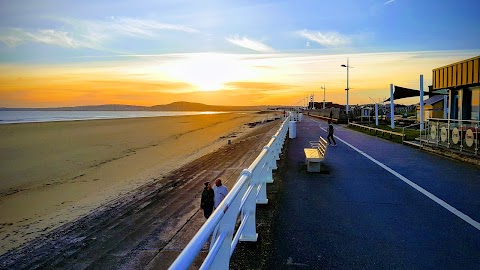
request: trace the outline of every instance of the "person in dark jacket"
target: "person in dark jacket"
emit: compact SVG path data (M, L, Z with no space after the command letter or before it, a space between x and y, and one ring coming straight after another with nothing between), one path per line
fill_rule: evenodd
M331 120L328 120L328 134L327 138L330 146L331 144L330 137L333 141L335 147L336 146L336 142L333 135L334 131L334 128L332 123Z
M211 215L213 211L214 201L214 191L211 186L210 182L205 182L204 185L205 185L204 189L202 193L201 202L201 209L203 209L205 218L208 219L210 215Z

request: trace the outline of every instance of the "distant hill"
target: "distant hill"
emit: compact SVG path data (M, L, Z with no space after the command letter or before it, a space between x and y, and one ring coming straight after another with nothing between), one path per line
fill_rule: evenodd
M45 108L0 108L1 111L255 111L268 109L268 106L226 106L208 105L200 103L185 102L175 102L170 104L150 106L145 106L123 105L117 104L95 105L83 106L67 107Z
M200 103L184 102L174 102L174 103L163 105L158 105L150 107L149 106L149 110L160 111L232 111L253 110L263 110L267 109L267 106L226 106L208 105Z
M82 106L66 107L44 108L0 108L1 111L143 111L148 110L149 107L139 106L128 105L110 104L104 105L92 105Z

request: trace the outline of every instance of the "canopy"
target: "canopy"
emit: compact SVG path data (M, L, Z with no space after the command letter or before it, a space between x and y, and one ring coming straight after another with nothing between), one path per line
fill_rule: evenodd
M420 91L418 90L406 88L398 86L394 86L394 96L393 94L394 100L411 97L420 96ZM428 91L423 94L430 96L436 95L440 95L437 93L435 93ZM390 98L384 101L386 102L390 101Z

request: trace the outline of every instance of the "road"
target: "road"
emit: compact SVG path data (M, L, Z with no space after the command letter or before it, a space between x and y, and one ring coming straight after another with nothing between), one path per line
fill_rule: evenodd
M274 249L267 265L273 269L480 269L480 180L480 169L475 166L424 152L420 150L371 136L335 125L337 146L329 146L321 173L307 173L304 161L303 147L308 147L308 141L318 140L320 135L326 138L326 122L307 117L304 122L297 122L297 137L289 142L283 193L279 201L279 212L275 226Z

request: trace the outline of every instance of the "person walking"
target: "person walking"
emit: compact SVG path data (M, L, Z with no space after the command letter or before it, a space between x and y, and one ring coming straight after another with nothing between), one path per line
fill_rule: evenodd
M216 179L214 189L213 187L214 193L214 209L216 209L226 196L228 194L228 190L226 186L223 185L221 179Z
M330 137L333 141L335 147L336 146L336 142L333 135L334 133L334 128L331 120L328 120L328 134L327 138L330 146L331 144Z
M201 202L201 209L203 209L205 218L208 219L209 217L212 213L213 212L214 200L215 194L214 196L214 191L211 186L210 182L205 182L204 185L205 185L204 189L202 193Z

